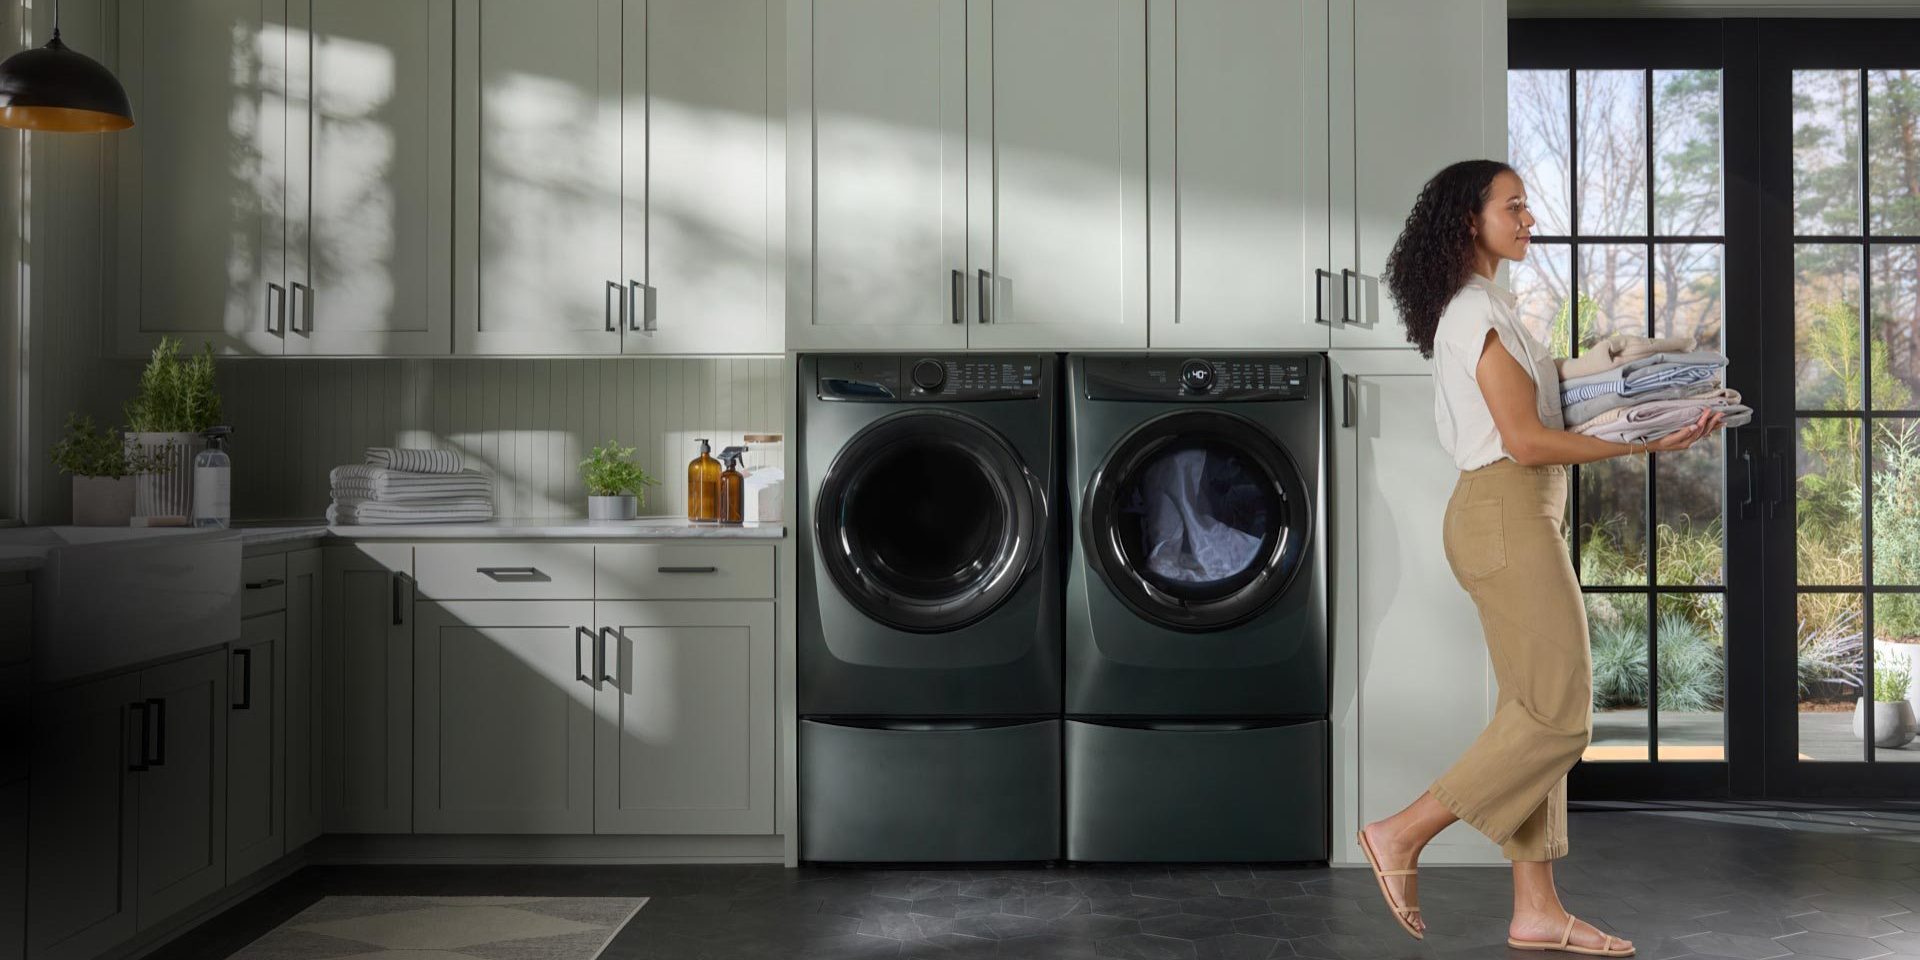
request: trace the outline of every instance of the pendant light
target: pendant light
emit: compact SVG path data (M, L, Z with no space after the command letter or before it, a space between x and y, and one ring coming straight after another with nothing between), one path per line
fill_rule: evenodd
M21 129L60 132L102 132L126 129L134 125L131 109L124 87L104 65L67 47L59 37L59 0L55 0L53 35L43 47L21 51L0 62L0 126Z

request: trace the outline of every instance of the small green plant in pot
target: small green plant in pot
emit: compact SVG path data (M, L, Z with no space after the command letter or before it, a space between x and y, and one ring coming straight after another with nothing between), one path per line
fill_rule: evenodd
M204 431L220 422L222 404L215 390L214 354L209 343L198 353L182 358L179 339L162 335L141 375L137 394L125 406L127 444L169 464L165 472L143 472L136 489L135 516L176 516L184 519L191 514L193 458L205 446Z
M50 458L61 473L72 476L72 522L79 526L126 526L133 514L136 474L165 472L168 463L125 443L118 432L110 428L97 426L91 416L70 414L65 425L65 436L53 445Z
M1903 661L1887 662L1875 661L1872 702L1875 747L1902 748L1916 736L1916 718L1912 704L1907 698L1912 677L1909 667ZM1864 715L1868 705L1865 697L1857 701L1852 730L1857 737L1864 738Z
M588 491L588 519L593 520L630 520L635 518L639 507L644 505L645 487L659 483L631 459L635 449L610 440L606 444L595 446L590 457L582 461L583 479Z

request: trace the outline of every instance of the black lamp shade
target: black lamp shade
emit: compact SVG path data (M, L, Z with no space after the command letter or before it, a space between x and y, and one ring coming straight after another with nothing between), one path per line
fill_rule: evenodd
M32 130L67 132L100 132L126 129L133 125L131 107L123 86L104 65L67 47L56 34L45 46L19 52L0 63L0 126Z

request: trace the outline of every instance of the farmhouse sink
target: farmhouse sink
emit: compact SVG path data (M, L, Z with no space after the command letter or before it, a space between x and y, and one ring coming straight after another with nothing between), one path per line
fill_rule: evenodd
M55 682L103 672L224 643L239 637L241 540L238 531L227 529L96 527L29 527L0 530L0 550L40 552L41 566L31 573L34 589L34 676L37 682Z

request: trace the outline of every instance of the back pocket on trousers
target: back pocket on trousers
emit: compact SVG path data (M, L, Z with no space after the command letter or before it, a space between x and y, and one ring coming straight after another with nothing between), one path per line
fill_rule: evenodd
M1450 535L1456 571L1463 580L1476 580L1492 575L1507 566L1502 500L1494 499L1469 502L1453 510Z

